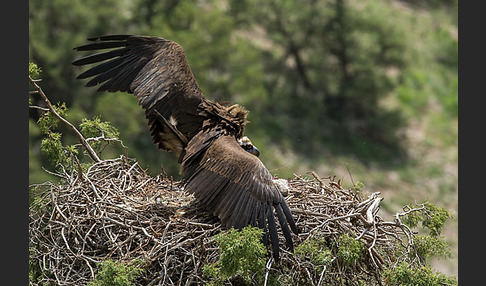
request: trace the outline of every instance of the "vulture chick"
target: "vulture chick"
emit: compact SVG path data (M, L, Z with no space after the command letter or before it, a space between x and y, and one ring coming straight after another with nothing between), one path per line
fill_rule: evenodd
M76 51L101 51L84 57L71 63L77 66L97 64L79 75L78 79L91 78L85 86L99 86L98 91L133 93L144 110L154 144L160 149L173 152L178 156L185 185L185 190L195 195L196 199L210 212L218 217L224 227L240 229L248 225L256 226L264 230L263 241L265 245L271 244L274 258L279 260L279 248L277 228L274 215L275 211L288 247L293 251L293 245L290 229L297 234L297 229L289 208L271 174L258 158L259 151L244 134L247 112L244 108L236 104L228 106L211 101L205 98L196 81L187 61L183 48L175 42L158 37L127 35L111 35L87 39L89 43L75 48Z

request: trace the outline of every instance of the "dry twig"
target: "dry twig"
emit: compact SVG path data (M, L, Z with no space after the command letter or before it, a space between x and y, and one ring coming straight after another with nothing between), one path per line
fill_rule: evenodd
M202 266L217 261L219 254L213 236L222 231L218 220L199 208L193 197L182 190L180 182L173 182L171 178L150 176L133 160L122 156L116 159L97 162L79 177L75 174L60 173L64 184L57 185L48 182L30 187L41 188L44 192L42 198L31 205L29 222L31 262L38 267L41 278L39 283L50 282L59 285L82 285L93 279L96 273L96 263L106 259L113 259L128 262L139 260L145 261L143 275L136 282L140 285L203 285L208 281L202 274ZM397 214L395 222L385 221L377 214L381 200L377 192L364 199L343 188L331 178L309 180L297 176L289 182L289 195L285 198L294 215L301 234L293 236L296 246L315 236L330 242L335 241L344 233L361 241L367 249L357 264L345 268L335 256L328 265L316 265L283 249L280 263L268 262L265 277L266 284L270 275L286 277L294 281L307 281L314 285L325 285L339 281L354 286L359 279L374 285L380 283L377 273L387 264L396 262L391 260L392 253L403 252L402 260L413 258L413 232L400 221L401 214ZM281 245L285 245L282 235Z

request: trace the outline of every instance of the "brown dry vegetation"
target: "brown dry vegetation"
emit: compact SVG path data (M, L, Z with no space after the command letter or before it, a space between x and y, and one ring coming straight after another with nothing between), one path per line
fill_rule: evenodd
M64 180L62 184L45 183L31 186L44 195L31 205L29 227L31 252L30 263L39 285L46 281L58 285L81 285L93 280L97 272L96 263L108 259L126 262L143 261L142 267L145 271L137 281L138 285L204 285L209 279L202 274L202 266L218 261L219 253L213 237L221 231L219 220L200 208L192 196L183 191L180 182L175 182L165 176L150 177L134 160L121 156L117 159L105 160L94 164L85 171L63 171L56 173ZM351 285L365 282L372 285L382 282L383 269L402 261L412 264L424 263L417 254L413 242L414 232L399 219L407 212L420 211L421 207L396 214L394 220L385 220L379 214L380 204L383 199L378 192L364 197L358 189L344 189L339 182L331 178L322 179L314 173L314 179L305 179L298 176L289 181L289 193L286 197L300 231L300 235L292 235L297 247L312 239L317 239L329 245L335 245L341 235L346 234L361 242L364 247L360 258L350 266L334 254L328 266L316 265L309 258L296 255L284 249L279 263L268 256L267 271L272 276L318 285L347 282Z

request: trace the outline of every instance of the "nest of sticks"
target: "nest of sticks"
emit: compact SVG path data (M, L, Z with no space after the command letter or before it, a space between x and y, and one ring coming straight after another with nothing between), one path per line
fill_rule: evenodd
M132 159L122 156L117 159L102 161L94 164L85 172L60 172L62 184L45 183L31 187L43 192L42 197L31 205L29 218L30 250L30 265L37 269L37 281L30 284L83 285L96 278L97 263L109 259L125 262L143 261L144 271L136 281L136 285L203 285L209 281L202 273L202 266L218 261L220 253L213 236L223 230L217 219L199 207L193 196L184 191L181 183L161 175L156 177L150 176ZM279 236L281 247L281 260L275 263L269 254L266 273L276 276L283 275L291 281L303 281L307 285L345 284L350 285L366 282L373 285L382 284L381 274L385 266L396 262L397 253L403 253L401 259L413 259L413 232L401 222L399 213L392 221L386 221L378 215L381 199L379 192L363 198L357 191L343 189L339 183L330 178L321 179L315 173L313 179L305 179L298 176L288 181L289 189L286 199L300 230L299 236L292 234L296 247L312 237L322 238L330 244L335 243L341 234L346 234L362 242L365 247L361 259L352 265L345 265L335 255L327 266L314 265L312 260L294 254L284 248L283 235Z

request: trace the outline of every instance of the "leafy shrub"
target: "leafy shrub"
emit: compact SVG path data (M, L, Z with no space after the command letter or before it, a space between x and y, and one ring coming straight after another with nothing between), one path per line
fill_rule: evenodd
M128 286L133 285L133 281L143 272L143 269L137 268L134 264L138 263L135 261L128 265L126 265L121 262L108 259L103 261L98 264L99 268L98 272L94 280L86 284L89 286Z
M337 242L338 251L337 253L338 257L345 265L349 266L354 264L361 257L364 246L360 241L355 239L351 237L347 234L342 234L339 238Z
M399 285L403 286L410 285L457 285L457 278L453 276L447 276L441 273L434 272L433 270L428 267L423 266L421 267L413 267L403 260L402 262L390 269L385 270L384 275L384 279L385 285Z
M98 138L96 137L107 139L117 139L119 136L119 131L107 121L101 121L100 116L95 116L92 120L84 118L79 126L81 132L85 138ZM93 142L92 141L91 145L97 152L101 153L104 149L110 142L106 140L97 140Z
M296 247L294 254L302 259L306 259L310 260L313 264L318 265L327 265L331 263L332 258L332 254L326 245L324 239L320 239L312 237L303 243Z
M35 63L29 62L29 76L33 78L34 79L36 79L39 75L41 71L41 70Z
M429 202L423 203L424 211L418 212L410 212L401 220L406 224L412 228L416 227L420 223L425 228L429 230L431 236L439 236L446 220L452 216L445 208L436 206Z
M204 266L203 271L206 276L213 279L209 284L216 285L221 285L225 281L235 279L249 283L262 280L266 262L265 257L267 250L261 241L262 235L262 230L255 227L248 226L239 231L233 228L222 232L215 236L216 241L221 253L220 260L215 263Z

